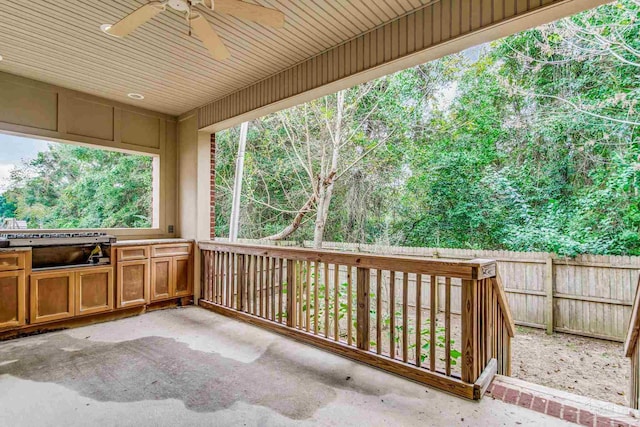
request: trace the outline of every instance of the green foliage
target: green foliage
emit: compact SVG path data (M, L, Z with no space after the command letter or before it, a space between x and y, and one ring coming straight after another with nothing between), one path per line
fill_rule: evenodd
M0 200L0 218L3 210L20 219L27 220L29 228L105 228L150 227L152 212L152 157L131 155L116 152L64 144L50 144L48 150L39 152L36 158L19 166L12 172L9 187Z
M640 78L640 6L633 0L619 0L611 4L385 77L357 106L360 120L350 124L356 142L346 157L352 159L380 135L394 135L391 140L360 161L336 186L324 240L420 246L545 251L571 256L582 253L640 255ZM247 148L248 157L245 173L245 194L240 230L243 238L260 238L286 227L306 197L305 174L282 139L284 130L275 115L253 122ZM235 130L219 133L218 189L232 181L237 134ZM216 211L220 235L224 235L230 206L228 193L222 193ZM291 132L303 132L305 106L286 112L300 125ZM308 221L294 234L297 241L311 238L314 221ZM332 116L331 102L321 99L307 105L310 110L323 105L322 114ZM358 94L356 87L347 96Z
M0 195L0 219L5 218L11 218L15 217L16 207L14 203L10 202L2 195Z

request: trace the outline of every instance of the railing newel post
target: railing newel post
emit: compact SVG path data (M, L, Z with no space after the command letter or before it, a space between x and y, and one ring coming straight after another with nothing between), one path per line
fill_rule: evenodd
M478 376L477 363L478 336L477 332L477 280L463 279L461 290L461 316L462 356L461 379L468 383L474 383Z

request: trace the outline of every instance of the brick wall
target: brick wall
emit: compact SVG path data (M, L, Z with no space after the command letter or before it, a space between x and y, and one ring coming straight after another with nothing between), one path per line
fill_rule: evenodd
M215 167L216 163L215 158L216 150L215 137L215 133L212 132L210 142L211 142L210 153L210 238L213 239L215 238L215 176L216 172Z

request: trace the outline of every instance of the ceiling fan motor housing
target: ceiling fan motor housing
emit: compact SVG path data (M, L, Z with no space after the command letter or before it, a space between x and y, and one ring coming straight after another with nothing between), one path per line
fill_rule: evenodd
M167 3L168 6L173 9L181 12L185 12L189 11L190 7L199 5L204 3L204 0L168 0Z

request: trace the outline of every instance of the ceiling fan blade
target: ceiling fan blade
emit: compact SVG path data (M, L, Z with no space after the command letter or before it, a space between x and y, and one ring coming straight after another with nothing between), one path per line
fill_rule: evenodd
M124 37L166 9L165 8L164 4L158 1L153 1L142 6L116 23L106 30L111 35L119 37Z
M246 3L240 0L205 0L205 5L211 7L211 1L213 1L213 10L264 25L279 28L284 27L285 18L284 13L278 10L252 4Z
M198 14L190 18L191 27L194 32L208 50L213 58L220 61L224 60L230 57L230 53L218 35L203 15Z

